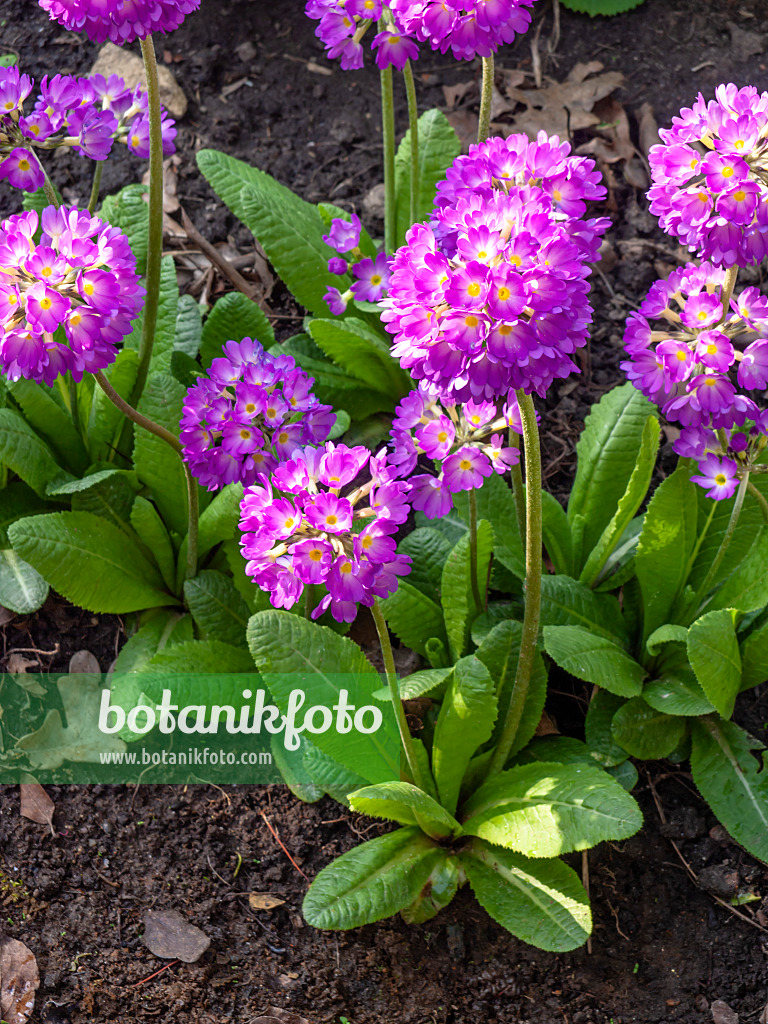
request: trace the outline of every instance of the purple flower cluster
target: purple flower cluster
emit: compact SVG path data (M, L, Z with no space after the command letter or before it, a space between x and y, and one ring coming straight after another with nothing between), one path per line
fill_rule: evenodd
M519 461L520 455L518 446L504 446L504 431L511 429L521 432L520 412L513 393L499 417L495 402L469 402L459 408L446 402L441 403L416 389L409 393L397 407L391 433L391 462L402 475L412 474L421 455L436 463L437 475L427 473L410 476L410 501L414 509L423 511L429 519L445 516L453 506L453 494L482 487L484 480L494 472L502 474Z
M391 9L380 0L308 0L305 10L306 15L319 23L315 33L325 46L331 59L340 58L342 70L362 69L364 58L362 38L386 10L389 15L386 26L375 34L371 43L377 66L382 69L392 65L402 70L408 60L418 57L418 46L414 39L403 29L403 25Z
M12 381L24 377L51 385L59 375L69 371L78 382L84 373L102 369L115 361L118 343L130 332L132 323L141 308L144 293L136 273L134 256L122 232L78 209L46 207L40 216L33 211L12 216L0 224L0 367ZM39 244L33 240L39 225L43 229Z
M432 49L445 53L450 49L457 60L471 60L477 57L487 57L496 52L500 45L513 42L516 35L526 32L532 19L529 10L534 0L390 0L390 8L405 31L415 36L418 40L428 42Z
M397 589L398 577L410 572L411 558L396 553L395 532L408 516L407 484L396 479L397 473L387 463L385 450L373 457L366 448L327 443L323 448L296 449L289 460L280 464L269 477L261 476L259 484L248 488L241 504L242 552L247 561L246 571L262 589L269 592L274 607L292 608L306 585L323 585L328 591L311 613L317 619L327 608L338 622L350 622L355 618L358 603L371 607L376 597L386 597ZM361 484L355 482L368 466L369 478Z
M684 108L671 127L660 131L664 144L652 147L649 154L653 183L649 193L651 212L658 215L663 229L680 240L700 256L722 266L744 266L760 262L768 252L768 92L758 93L754 87L739 88L731 84L717 86L716 99L706 102L701 94L692 108Z
M180 435L184 456L196 478L211 491L237 480L250 486L264 473L270 473L300 446L324 442L334 424L335 416L330 407L320 404L311 390L313 382L289 355L271 356L258 341L247 338L240 342L228 341L223 347L223 355L212 362L207 378L201 377L188 391L184 402Z
M392 353L429 392L456 403L490 401L514 388L543 395L554 380L579 370L570 356L586 343L592 308L588 302L587 263L597 258L598 240L609 221L579 219L587 201L605 196L591 160L570 156L568 144L542 134L534 144L524 136L490 140L455 161L438 193L432 225L414 225L394 258L388 296L381 304L387 329L396 336Z
M200 8L200 0L39 0L40 6L47 11L51 20L55 20L71 31L84 31L92 41L99 43L109 40L118 45L142 39L155 32L169 32L177 28L188 14Z
M341 218L333 218L328 235L323 235L323 240L340 254L349 254L347 258L341 255L331 258L328 263L328 271L336 275L343 275L349 272L356 278L350 289L343 293L336 287L330 285L324 298L333 315L342 315L351 298L369 302L378 302L385 296L390 280L390 260L384 252L373 258L364 256L359 246L361 230L360 218L353 214L350 222Z
M41 188L46 177L34 149L49 150L66 146L91 159L101 161L108 157L114 141L124 142L138 157L149 158L149 126L147 93L139 87L129 90L122 79L114 75L106 79L100 75L83 78L59 75L41 80L39 94L31 112L25 115L23 106L33 87L33 80L12 67L0 69L0 178L5 178L12 186L30 191ZM164 114L162 120L163 148L166 156L174 152L175 122Z
M768 298L748 286L723 309L727 272L706 262L700 266L690 263L653 284L638 312L629 315L623 343L630 358L621 364L632 384L660 406L665 417L683 428L673 447L679 455L701 460L702 476L693 480L711 488L709 495L716 498L730 497L737 485L736 473L740 466L750 464L764 445L768 429L768 415L747 392L764 392L768 383Z

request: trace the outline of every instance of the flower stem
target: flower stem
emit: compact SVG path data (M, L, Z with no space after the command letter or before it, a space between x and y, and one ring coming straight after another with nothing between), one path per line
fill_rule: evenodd
M541 600L542 548L541 451L533 399L521 390L517 394L522 419L526 477L526 560L525 605L521 644L513 692L501 734L488 768L489 777L502 771L513 747L526 702L537 649Z
M721 322L727 318L730 301L735 287L738 273L738 265L727 269L725 280L721 290L721 299L723 312Z
M702 600L707 593L725 556L734 534L743 505L749 482L749 473L747 470L742 478L737 493L731 516L720 546L705 578L699 587L692 605L695 619Z
M494 56L482 57L482 81L481 102L478 126L478 143L484 142L490 134L490 122L494 80Z
M131 397L134 405L138 404L146 382L153 348L158 311L162 245L163 217L163 160L160 101L157 65L153 39L150 34L140 41L146 74L149 117L149 133L150 143L149 226L146 271L146 295L137 376Z
M412 779L419 788L425 788L400 695L390 638L385 618L377 599L374 599L372 613L377 631L385 667L385 671L403 748Z
M477 502L476 491L473 487L469 492L469 541L470 563L470 573L472 593L477 613L484 611L485 602L482 597L478 577L478 555L477 532Z
M407 97L410 137L410 202L409 215L411 224L416 223L418 216L418 204L420 181L419 154L418 121L418 109L413 72L410 61L406 61L403 71Z
M183 456L183 449L180 440L166 428L143 415L125 401L112 386L102 371L97 371L94 376L98 384L112 403L129 419L168 444L180 457L184 470L187 488L188 502L188 525L186 578L191 578L196 575L197 565L198 531L199 507L197 484Z
M92 181L92 186L88 206L88 212L92 215L94 214L98 201L104 164L105 160L95 162L94 173Z
M521 462L519 461L511 467L511 477L518 529L523 548L525 547L526 527L525 496ZM519 435L510 428L509 433L509 446L519 448Z
M751 481L750 481L747 488L749 492L758 502L760 506L764 523L768 525L768 501L765 497Z
M395 138L393 74L391 65L380 71L384 173L385 197L385 251L390 255L395 249L396 201L395 188Z
M43 186L43 190L49 203L58 209L61 205L55 190L46 171L43 168L44 179Z

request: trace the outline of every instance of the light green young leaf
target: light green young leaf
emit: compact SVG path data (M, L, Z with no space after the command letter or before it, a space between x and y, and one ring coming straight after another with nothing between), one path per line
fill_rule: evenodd
M23 378L16 381L5 380L5 386L23 411L26 421L50 447L59 462L73 473L80 474L84 473L91 460L73 423L71 414L54 388Z
M189 294L184 294L179 297L177 312L174 342L174 352L180 352L195 360L200 349L202 338L202 319L201 308L198 302Z
M667 623L657 628L648 638L646 642L646 647L649 653L652 657L656 657L664 645L671 642L678 642L687 643L688 629L684 626Z
M493 556L512 573L520 579L525 578L525 555L518 528L512 491L502 477L495 473L484 481L483 486L476 493L478 520L486 520L493 529ZM464 522L469 523L469 508L468 495L464 492L454 495L454 503ZM483 574L481 580L486 578Z
M683 739L686 727L685 719L662 713L649 706L641 696L626 702L614 715L611 726L611 731L614 739L628 754L643 760L653 760L665 757L674 751Z
M590 702L585 721L585 739L591 756L604 768L615 766L626 760L628 752L616 743L613 737L611 726L614 716L625 703L625 699L603 689L597 689Z
M619 696L628 697L639 696L646 671L626 651L607 638L595 636L581 626L546 626L543 631L545 649L559 666L576 677L599 686Z
M119 228L127 237L132 251L137 261L137 273L143 277L146 272L146 263L148 244L149 206L143 197L148 191L148 187L141 184L130 184L122 189L116 194L105 198L100 209L100 216L114 226Z
M743 643L741 649L742 674L741 691L746 690L768 680L768 621L752 632Z
M394 402L399 401L413 386L412 380L391 354L390 345L386 338L357 318L348 317L341 319L314 319L309 321L308 328L310 335L318 346L338 367L361 380L369 387L385 394Z
M14 550L6 548L0 551L0 605L19 614L29 614L40 608L47 598L49 591L49 585L40 574L18 556Z
M6 548L10 547L7 532L8 527L17 520L25 516L46 512L52 510L52 503L39 496L23 481L11 481L4 488L0 488L0 547Z
M161 262L158 307L157 317L150 369L150 374L157 372L169 373L171 356L173 352L179 297L174 258L166 255ZM124 348L139 350L143 329L143 309L134 321L132 332L124 341Z
M164 591L162 579L156 567L150 564L119 528L97 515L87 512L63 512L30 517L18 521L9 528L9 537L17 553L30 564L64 597L89 611L122 613L177 603L176 599Z
M706 801L734 839L754 856L768 863L768 772L765 766L764 745L733 723L723 721L714 716L692 721L691 768L695 784Z
M461 151L461 142L443 112L431 108L418 119L418 145L419 191L416 204L416 223L425 220L432 211L437 183L445 177L445 172ZM409 128L398 148L395 161L396 219L396 245L403 245L407 230L411 227L410 200L411 132Z
M472 621L483 609L476 607L471 588L469 537L466 533L452 549L444 566L442 576L441 591L446 630L452 657L457 661L468 649ZM478 581L486 581L493 545L493 534L490 524L482 519L478 522L477 537L477 563ZM480 583L481 596L485 586Z
M175 559L171 539L154 505L145 498L138 495L134 500L130 515L131 524L142 542L150 551L160 571L167 588L172 592L175 586Z
M593 930L588 896L575 872L559 859L530 858L476 840L460 857L474 895L492 918L517 937L539 948L554 952L564 952L582 946Z
M401 642L426 658L426 643L433 637L443 641L447 640L442 610L439 605L413 586L406 580L401 580L397 590L388 597L380 601L380 605L389 626Z
M303 914L312 928L345 930L372 923L395 914L412 904L426 884L436 865L446 860L446 853L418 828L400 829L357 846L334 861L320 872L312 882L303 903Z
M207 368L215 358L222 356L222 347L228 341L233 340L238 342L246 338L259 341L266 349L275 343L274 331L267 317L257 304L240 292L230 292L216 302L203 325L200 355L203 367Z
M707 698L724 718L730 718L741 686L741 660L734 622L735 612L731 609L721 609L705 613L695 621L688 630L687 651L689 660L697 679Z
M45 442L31 429L20 415L11 409L0 408L0 461L15 473L41 497L45 496L47 485L55 478L61 476L62 470Z
M87 422L86 433L89 450L94 461L112 459L120 432L125 421L123 415L113 404L99 386L94 391ZM124 400L130 401L138 370L138 353L132 349L125 348L118 352L116 361L105 369L104 373L111 385Z
M406 924L420 924L434 917L451 902L463 880L459 859L454 856L449 856L436 864L415 900L408 907L401 911L401 916Z
M435 800L420 789L409 783L398 781L365 787L349 794L349 804L352 809L370 816L398 822L405 825L417 825L438 839L461 833L461 827L454 817Z
M237 591L229 576L213 570L203 570L192 579L186 580L184 584L184 595L188 606L196 623L208 639L216 639L237 647L247 647L246 632L250 613L246 603Z
M440 531L430 527L418 527L406 536L398 545L398 552L409 556L414 560L406 582L418 589L426 596L433 599L439 596L442 574L442 570L452 545Z
M441 802L448 811L455 812L462 780L473 755L491 736L497 711L497 701L494 682L487 668L474 656L467 656L456 663L450 684L444 696L435 728L432 752L432 767Z
M768 605L768 527L762 526L759 531L751 547L740 564L716 592L706 606L708 611L727 608L734 608L743 613L759 610Z
M714 501L706 496L705 490L694 485L698 508L698 535L705 534L698 550L687 581L694 591L702 584L719 549L728 526L735 502L735 497ZM722 562L711 584L714 588L738 569L746 557L763 525L762 512L756 499L748 491L739 518L738 529L734 532ZM762 489L764 477L754 476L754 482Z
M181 458L166 442L145 430L137 430L135 434L134 451L135 469L143 483L150 489L165 523L181 537L187 534L187 486ZM172 432L178 434L185 390L170 374L157 372L150 375L138 407L139 411Z
M348 794L367 785L367 780L339 763L329 755L307 740L306 736L302 734L300 747L304 771L312 783L333 799L349 808Z
M553 495L546 491L542 491L542 513L544 546L556 572L563 575L573 575L573 542L570 524L566 513L560 503Z
M715 709L704 693L691 669L681 666L671 668L663 673L659 678L646 683L643 690L643 698L651 707L664 714L691 717L709 714Z
M464 832L532 857L556 857L564 853L586 849L602 841L626 839L642 826L642 815L634 799L602 769L585 765L536 762L507 770L495 776L478 789L462 808Z
M583 583L562 575L544 575L542 581L541 623L546 626L559 626L569 625L580 626L596 636L600 636L626 647L629 638L618 600L612 595L595 593Z

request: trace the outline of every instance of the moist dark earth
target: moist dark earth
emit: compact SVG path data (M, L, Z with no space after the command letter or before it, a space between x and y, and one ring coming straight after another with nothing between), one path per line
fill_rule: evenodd
M515 940L492 922L465 891L436 920L411 928L396 919L348 933L318 933L302 922L300 906L310 878L338 854L386 829L326 799L308 807L280 787L52 787L56 835L20 816L18 789L0 786L0 930L26 943L36 954L42 979L33 1020L55 1024L111 1021L244 1022L278 1006L309 1021L357 1024L580 1024L733 1023L759 1020L768 999L768 871L732 843L702 803L686 770L663 761L642 769L636 793L647 819L643 832L623 844L604 844L588 855L595 928L591 948L564 955L543 953ZM178 129L178 198L205 237L247 251L254 244L196 173L195 150L214 146L255 164L312 201L329 200L365 216L364 198L379 181L378 81L374 70L344 74L327 61L299 0L202 1L203 10L157 46L190 101ZM533 85L532 40L537 32L542 73L561 82L577 63L597 61L626 79L613 96L626 108L633 140L640 149L640 106L650 102L659 125L722 80L768 88L768 9L763 0L649 1L627 15L593 19L561 9L559 41L549 0L538 0L532 32L498 54L497 70L526 72L525 86ZM658 229L640 188L627 183L617 162L607 210L613 222L601 271L593 276L594 328L583 375L558 386L541 405L546 486L562 499L574 469L574 444L589 405L622 379L619 368L622 321L654 280L685 257ZM45 670L63 671L74 651L87 647L107 669L131 623L79 611L53 596L39 614L3 626L3 658L21 648ZM32 0L0 0L0 50L17 53L23 70L38 79L48 72L88 73L97 48L49 21ZM149 909L176 909L210 936L211 946L198 963L166 966L140 943L143 916ZM478 82L479 67L428 54L416 65L420 106L446 105L442 86ZM55 162L52 174L69 202L88 199L86 164L73 154ZM739 698L738 722L765 739L766 685ZM580 692L553 692L548 709L563 731L578 736ZM102 195L140 178L147 165L123 155L106 165ZM301 313L278 285L270 301L280 338L299 330ZM716 901L737 889L759 896L736 916ZM272 893L286 902L269 912L250 909L248 892ZM457 124L477 113L476 87L458 104ZM4 212L17 210L19 195L5 193ZM398 126L405 125L404 96L398 92ZM574 144L589 142L590 134L578 132Z

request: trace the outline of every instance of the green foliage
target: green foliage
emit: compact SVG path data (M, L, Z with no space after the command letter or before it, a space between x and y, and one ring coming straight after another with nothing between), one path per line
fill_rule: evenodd
M343 320L333 319L314 319L309 322L308 329L313 340L326 356L337 366L358 379L373 390L384 394L395 404L414 386L411 379L392 356L387 339L357 318L348 317Z
M641 693L645 669L611 639L594 635L583 627L564 625L560 626L546 626L543 631L545 649L559 666L578 678L602 687L619 696L630 698Z
M685 721L678 717L673 717L658 711L649 706L642 697L636 697L626 702L616 713L613 718L611 728L614 739L628 754L641 759L660 759L672 753L682 741L685 730Z
M741 683L741 661L734 623L734 613L729 608L706 613L694 622L688 631L687 644L688 659L707 698L725 719L731 716Z
M397 822L404 825L418 825L437 840L460 834L461 826L443 806L420 789L406 782L390 782L364 788L349 794L349 804L352 809L371 816Z
M416 222L426 220L433 207L437 183L445 177L446 170L461 152L461 142L444 114L435 108L423 113L418 120L418 144L419 192L416 202ZM411 225L410 202L411 132L409 128L398 148L395 160L396 221L396 242L398 246L403 244L406 232Z
M472 622L482 609L477 607L472 592L470 573L470 552L469 535L465 534L455 545L448 556L443 569L441 584L442 601L446 628L451 654L456 661L465 653L468 647ZM477 539L477 564L478 580L486 581L492 551L493 537L491 526L484 520L478 521Z
M37 571L19 557L13 549L0 549L0 605L19 614L29 614L40 608L47 598L49 591L48 583Z
M222 355L222 347L228 340L241 341L246 337L259 341L266 349L275 343L274 331L266 316L257 304L240 292L232 292L225 295L215 303L202 328L200 348L200 356L203 367L208 368L212 361Z
M133 453L135 469L141 481L150 489L165 523L181 537L187 533L187 486L181 459L166 442L145 430L136 430ZM173 432L177 432L185 393L184 388L169 373L151 373L137 410Z
M442 609L438 604L406 580L402 580L394 593L381 601L381 607L390 629L406 646L427 657L426 644L433 637L443 642L447 641Z
M246 631L250 614L247 604L237 591L231 578L223 573L212 570L204 570L192 579L186 580L184 584L184 596L194 619L204 636L210 639L216 639L234 646L247 646Z
M564 6L573 11L590 15L591 17L616 15L633 9L641 4L644 0L563 0Z

